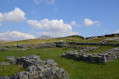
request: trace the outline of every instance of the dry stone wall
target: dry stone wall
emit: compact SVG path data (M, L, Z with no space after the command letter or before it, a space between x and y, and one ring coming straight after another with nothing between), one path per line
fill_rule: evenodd
M114 48L104 52L98 53L87 53L76 51L69 51L63 54L62 57L64 57L76 60L88 62L95 63L105 63L116 59L119 58L119 47L115 48Z
M69 77L66 71L62 68L57 67L57 63L53 62L55 61L51 59L47 59L44 61L40 60L39 56L31 55L24 57L19 57L16 59L16 63L19 65L21 65L26 68L27 68L26 71L19 72L15 74L14 74L11 76L10 77L6 76L0 77L0 79L69 79Z
M119 46L119 44L117 43L101 43L89 42L68 42L69 46L70 44L79 45L96 45L109 46Z
M101 41L104 42L119 42L119 38L108 38L104 40Z
M110 46L119 46L119 44L115 43L97 43L91 42L93 43L89 42L54 42L52 43L38 44L24 44L12 45L4 46L4 48L24 48L25 49L26 48L35 49L48 48L59 47L63 48L61 47L75 48L81 48L79 47L75 47L70 45L97 45ZM2 50L2 49L1 48L1 50Z

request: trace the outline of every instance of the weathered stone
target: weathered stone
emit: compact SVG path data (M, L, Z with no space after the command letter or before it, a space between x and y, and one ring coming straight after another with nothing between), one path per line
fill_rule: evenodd
M4 76L0 77L0 79L9 79L9 77L7 76Z
M1 65L10 65L10 62L3 62L1 63L0 64Z
M38 56L32 55L28 55L30 56L22 57L18 57L16 60L17 65L18 64L21 64L25 67L29 67L27 66L34 65L41 64L42 62Z
M14 56L7 56L7 61L8 59L11 64L15 64L16 63L16 59L15 61Z
M119 42L119 38L108 38L106 39L101 41L104 42L113 42L111 41L115 42Z
M117 44L115 43L102 43L90 42L68 42L69 46L70 44L73 45L71 44L76 45L97 45L110 46L119 46L118 42Z
M10 79L69 79L67 72L62 68L59 68L57 67L57 63L53 62L55 61L51 59L47 59L44 61L42 63L39 57L34 55L28 55L30 56L22 57L18 57L17 60L17 64L21 64L25 67L27 67L27 70L25 71L19 72L15 74L14 73L11 77L10 75Z
M93 54L95 53L87 53L75 51L69 51L63 54L62 57L71 58L71 59L80 60L93 63L105 63L113 60L119 58L119 47L116 48L115 48L105 51L106 52L97 53Z

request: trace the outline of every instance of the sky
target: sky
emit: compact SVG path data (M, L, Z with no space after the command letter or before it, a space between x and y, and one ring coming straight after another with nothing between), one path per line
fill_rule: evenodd
M49 35L53 37L63 37L73 35L78 35L86 37L104 35L106 34L119 33L119 0L0 0L0 40L17 40L32 39L37 38L43 35Z

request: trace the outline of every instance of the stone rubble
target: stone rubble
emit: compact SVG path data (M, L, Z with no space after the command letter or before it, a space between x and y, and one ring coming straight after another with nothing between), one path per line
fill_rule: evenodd
M56 47L56 44L54 43L47 43L43 44L35 44L30 48L35 49L47 48L51 48Z
M19 57L16 59L16 63L19 65L24 65L22 66L28 69L25 71L19 72L15 74L14 74L11 76L10 77L6 76L0 77L0 79L69 79L69 77L66 71L62 68L57 67L57 63L53 62L55 61L51 59L46 59L45 61L41 61L39 57L40 56L31 55L24 57Z
M95 63L105 63L116 59L119 58L119 47L115 48L113 48L104 52L98 53L87 53L76 51L67 51L66 53L62 54L62 57L64 57L76 60L88 62Z
M11 63L9 64L16 64L16 60L15 60L14 56L7 56L7 60Z
M18 51L20 50L23 51L27 49L10 49L4 48L0 48L0 51Z
M74 46L68 46L68 48L76 49L79 48L81 52L87 52L93 50L97 50L99 48L97 47L86 47Z
M90 42L68 42L69 46L70 44L73 45L71 44L76 45L96 45L109 46L119 46L119 44L117 43L102 43Z
M5 65L16 64L16 59L15 61L14 56L7 56L7 61L5 62L0 63L0 65Z
M119 42L119 38L108 38L104 40L101 41L104 42L108 42L112 41L115 42Z
M106 43L102 42L104 43L89 42L54 42L52 43L37 44L20 44L14 45L2 46L0 46L5 48L1 48L0 51L9 50L26 50L26 48L31 49L35 49L48 48L61 47L61 48L65 47L72 48L78 48L78 46L71 46L74 45L97 45L110 46L119 46L119 44L115 43ZM23 49L6 49L8 48L25 48Z

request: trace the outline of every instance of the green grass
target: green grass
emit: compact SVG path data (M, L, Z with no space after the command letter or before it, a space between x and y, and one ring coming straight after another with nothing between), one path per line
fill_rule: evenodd
M119 69L118 71L119 65L119 59L117 59L108 63L104 64L93 64L80 61L77 61L70 59L60 57L64 52L73 50L75 49L71 49L57 48L46 48L49 50L39 49L34 50L18 51L6 51L0 52L0 62L4 61L6 60L6 56L16 56L14 57L26 56L31 54L41 56L39 57L43 60L48 59L54 59L54 60L58 65L58 67L61 67L65 69L68 73L70 77L70 79L118 79L119 77ZM11 75L11 74L16 72L16 65L12 65L8 67L6 66L7 67L3 66L0 66L0 72L0 76L7 75ZM1 68L3 71L3 69L7 69L7 72L5 73L4 74L2 70L1 72Z
M116 47L117 46L107 46L95 45L76 45L72 44L69 46L73 46L86 47L98 47L98 49L97 50L93 50L85 53L95 53L104 52L108 50ZM80 48L77 48L77 50L80 50Z
M10 76L13 74L18 73L16 72L20 72L24 70L25 70L25 68L21 69L23 68L19 69L18 69L17 65L12 65L6 66L2 65L1 67L0 65L0 76L7 76L5 75Z
M95 46L99 48L97 50L93 50L85 53L97 53L104 52L110 49L115 48L114 46Z
M23 40L19 41L8 42L3 45L10 45L23 44L34 44L47 43L56 42L58 40L56 39L31 39L27 40Z

